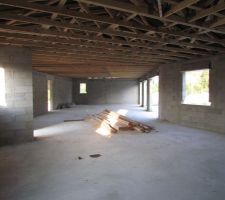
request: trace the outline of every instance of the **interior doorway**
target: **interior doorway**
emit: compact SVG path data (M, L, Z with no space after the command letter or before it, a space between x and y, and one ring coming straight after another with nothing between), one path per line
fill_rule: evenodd
M53 95L52 90L52 80L47 80L47 97L48 111L51 111L53 108L52 95L53 97L52 93Z
M142 105L142 86L143 86L142 82L139 82L139 105Z
M155 76L150 79L150 111L156 113L158 117L159 105L159 76Z
M147 81L146 79L143 83L144 90L144 94L143 97L144 99L143 104L144 102L143 107L145 107L146 109L147 105Z

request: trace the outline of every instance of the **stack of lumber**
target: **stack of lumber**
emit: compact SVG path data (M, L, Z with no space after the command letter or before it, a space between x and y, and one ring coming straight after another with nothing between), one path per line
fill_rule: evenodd
M99 125L110 131L112 133L118 133L118 131L123 130L136 130L143 133L148 133L155 129L154 128L150 126L137 121L132 120L127 117L124 116L112 111L106 109L102 112L98 114L89 116L87 119L88 120L93 122L97 125Z

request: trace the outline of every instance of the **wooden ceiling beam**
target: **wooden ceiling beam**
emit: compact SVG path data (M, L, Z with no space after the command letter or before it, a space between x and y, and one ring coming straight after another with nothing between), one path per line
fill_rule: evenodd
M63 58L70 58L72 57L67 57L63 55L63 52L59 53L51 52L51 50L47 50L45 51L42 49L34 49L34 54L36 55L40 55L40 59L42 59L44 55L45 54L52 53L56 54L55 55L54 59L48 60L47 57L44 61L46 62L42 64L44 64L48 62L49 61L60 64L63 66L64 62L57 61L56 62L57 56L61 56ZM69 62L65 64L73 63L71 62L79 60L86 61L87 61L87 56L74 55L73 58L73 59L67 61ZM97 59L93 57L89 57L88 60L88 61L95 62L110 62L112 59L101 58ZM127 61L114 59L114 62L120 63L128 65L132 62ZM146 63L134 62L132 63L137 65L135 66L145 66L148 64ZM160 64L149 63L149 67L158 65ZM39 61L37 60L36 60L37 62ZM39 64L41 64L40 62Z
M155 62L153 61L158 59L163 60L184 60L180 58L156 55L151 55L153 56L146 54L146 55L135 53L124 53L122 52L118 53L111 51L105 51L102 49L101 51L98 49L83 48L71 46L59 44L52 44L48 43L46 46L46 42L32 42L30 39L29 42L16 39L11 39L7 40L4 38L0 39L0 43L5 44L13 44L22 45L28 47L43 47L57 49L56 51L63 50L68 50L76 54L79 53L87 53L87 54L91 53L92 55L101 56L105 55L106 54L109 56L115 56L123 58L129 58L135 60L142 60Z
M217 27L221 26L225 24L225 17L220 19L219 19L215 22L210 25L210 27L214 28Z
M16 15L4 14L0 14L0 19L7 19L20 21L29 23L42 25L53 26L62 28L79 30L81 31L94 33L98 33L110 35L125 37L131 38L142 39L147 40L153 42L165 43L169 41L158 38L154 37L143 34L130 33L126 32L127 33L120 31L113 31L102 29L94 28L85 26L81 26L73 25L69 23L64 23L46 19L40 18L41 19L30 17L20 16ZM169 40L170 43L180 45L178 44L184 45L184 43L180 43L175 40ZM221 44L221 40L211 39L211 41L216 43ZM201 38L201 40L203 40L208 43L208 39L204 38ZM199 39L199 36L196 37L198 38L191 37L194 39ZM186 44L190 45L189 43ZM225 46L225 41L224 44Z
M129 46L134 47L139 47L149 49L160 49L160 47L158 46L150 45L141 43L133 42L128 42L115 39L111 40L112 39L107 39L92 37L88 37L87 39L87 36L75 34L57 32L48 30L36 29L38 28L35 29L23 27L3 25L0 25L0 31L6 32L12 32L26 34L31 35L44 36L57 37L61 37L71 39L82 39L88 41L93 41L103 43L112 44L110 43L116 44L120 44ZM193 44L188 44L188 46L199 48L201 48L205 49L205 46L201 45L196 46ZM218 48L210 47L206 46L206 49L214 50L223 50L223 48ZM193 54L196 54L198 51L193 51ZM183 53L186 50L184 50L181 49ZM162 49L165 49L165 47L162 47ZM169 50L170 48L171 47L166 48ZM199 51L200 56L201 54L201 52ZM189 53L192 51L186 51L189 52Z
M84 63L79 63L75 61L72 63L66 63L62 64L54 63L48 63L46 62L40 63L38 59L39 59L43 56L41 55L33 55L33 58L32 58L34 62L32 64L33 67L50 67L48 68L55 67L61 67L61 68L65 67L69 68L70 67L76 67L78 66L83 68L103 67L107 66L108 67L112 67L116 69L121 69L121 67L136 68L138 71L137 65L135 64L124 64L120 63L100 62L94 62L88 63L82 62ZM152 66L147 64L145 65L141 65L142 68L148 68ZM51 56L53 56L54 59L56 57L52 55L49 55L48 54L49 59Z
M58 5L56 6L60 9L64 6L67 0L58 0ZM58 14L54 13L53 15L52 13L51 19L54 20L57 18ZM51 28L50 27L49 25L44 25L43 27L47 29Z
M53 67L44 66L44 65L41 67L37 67L34 65L33 69L47 70L52 71L56 71L73 72L85 72L85 71L96 73L103 71L107 68L108 68L108 66L106 67L90 66L92 67L88 66L82 66L82 69L80 65L68 67L63 66ZM129 68L125 70L128 72L138 72L140 69L132 67L127 67ZM119 70L118 67L115 71L115 72L118 71L122 71L121 67ZM146 70L150 68L149 67L147 68L143 68L142 66L142 70Z
M81 13L75 12L67 9L61 8L63 9L58 9L57 7L44 5L35 3L24 2L13 0L7 1L9 0L0 0L0 3L11 6L28 9L34 10L42 12L50 13L54 14L55 13L59 15L78 18L93 21L110 24L116 24L120 26L129 27L127 28L143 29L147 31L163 32L166 34L172 35L176 34L172 32L163 30L159 30L155 28L148 26L138 26L128 22L116 19L116 20L109 17L104 17L91 14ZM114 9L137 14L145 16L151 18L164 21L171 22L178 24L182 24L186 26L190 26L190 27L218 33L225 34L225 31L218 30L207 27L189 23L184 20L177 20L179 19L161 17L154 15L150 14L146 6L144 7L138 7L127 3L119 2L115 5L115 1L97 0L79 0L79 2L81 2L100 5L107 8L111 8L113 4ZM188 38L190 38L194 36L195 35L187 34L182 35ZM195 39L201 39L199 38L201 37L197 38Z
M190 8L188 9L196 10L194 11L200 12L198 11L203 11L206 9L198 6L192 5L188 7ZM173 5L176 5L177 3L177 1L175 0L163 0L163 1ZM215 15L219 17L222 17L225 16L219 13L215 13Z
M128 48L115 46L104 44L98 44L98 45L86 42L82 42L75 40L70 40L62 38L58 38L42 36L25 35L23 34L8 33L0 32L0 37L8 38L11 39L11 38L19 40L19 39L27 41L32 40L32 41L36 41L45 42L46 44L50 43L64 44L62 45L68 44L74 46L84 46L93 49L97 50L110 51L126 52L131 53L131 52L135 53L139 53L147 55L156 55L169 56L181 58L193 59L194 54L195 55L200 55L207 56L207 53L202 52L193 50L189 50L181 49L181 52L177 52L179 51L179 49L168 47L170 48L165 48L165 47L161 50L158 48L154 48L154 51L150 49L143 49L132 47L134 48ZM193 55L188 55L188 54L192 54Z
M220 30L214 29L194 23L187 22L186 20L178 18L173 16L169 17L161 17L150 13L147 6L138 7L130 4L129 3L114 1L116 0L77 0L77 1L100 6L117 10L124 12L133 13L137 13L135 14L140 15L154 19L167 22L170 22L187 26L194 28L201 29L207 31L211 31L217 33L225 34L225 32L224 30ZM197 2L197 0L184 0L184 2L189 2L189 3L194 1ZM193 4L192 2L190 5Z
M193 4L197 3L199 0L182 0L182 1L173 6L172 7L169 11L165 13L164 17L168 17L172 15L173 14L174 14L179 11L184 9L184 8L188 7Z
M147 61L142 59L138 60L134 59L133 60L129 58L123 58L114 56L107 56L101 55L103 56L97 56L92 54L88 54L78 53L66 50L57 50L53 48L39 47L34 47L33 50L34 53L39 52L47 52L55 54L55 55L60 54L64 54L73 58L74 57L78 56L81 58L85 58L86 61L88 61L91 58L98 61L104 60L105 61L113 61L129 63L135 63L150 64L150 63L154 64L161 63L166 63L164 62L159 60L155 60ZM60 58L56 58L55 61L61 60L60 59ZM88 60L87 59L88 57Z
M87 57L88 57L88 61L96 61L109 62L113 59L111 58L100 57L96 58L95 56L73 54L73 59L76 60L80 60L87 61ZM38 48L34 48L34 54L38 54L36 53L41 52L43 53L41 55L49 53L53 53L53 54L62 56L63 52L58 52L58 53L53 50L49 49ZM125 60L117 59L115 57L114 61L120 63L125 63L129 65L131 62L138 65L145 65L149 63L150 67L151 66L149 61L148 63L146 62L133 61L127 60L129 59ZM51 61L58 62L57 57ZM68 62L72 62L74 60L68 60Z
M160 18L161 17L163 17L162 4L161 0L157 0L157 4Z
M1 19L12 20L16 21L15 20L28 23L43 25L59 27L60 28L73 29L82 31L95 33L99 33L124 37L128 37L140 39L145 39L150 41L161 42L165 42L160 39L161 38L151 37L144 34L138 34L119 31L112 31L104 29L100 29L91 27L74 25L70 23L54 21L53 20L49 20L45 18L39 18L29 17L17 15L8 14L4 13L0 13L0 17ZM174 36L185 37L195 38L194 39L203 41L207 43L209 39L204 37L200 37L199 35L188 34L182 34L173 32L170 33ZM168 32L166 31L162 31L158 30L158 32L168 34ZM221 41L217 40L211 40L216 43L221 43Z
M134 46L144 48L150 48L148 49L154 48L154 45L145 44L136 42L130 42L124 41L117 39L111 39L92 37L88 37L83 35L77 34L73 34L62 32L64 33L59 32L42 29L38 29L36 28L35 30L31 28L14 26L2 25L0 25L0 30L7 32L10 31L21 33L44 36L49 36L60 37L78 39L83 39L89 41L94 41L102 43L110 43L122 45ZM186 46L192 48L200 48L200 49L223 52L225 48L206 46L208 45L197 45L187 42L178 42L175 40L169 39L171 40L165 40L161 39L160 41L159 39L156 41L163 43L174 44L180 46Z
M197 12L197 13L194 17L189 20L189 22L193 22L204 17L214 14L221 11L225 9L225 3L223 2L221 3L220 3L207 9L205 9L201 11ZM209 26L212 28L214 28L214 26Z

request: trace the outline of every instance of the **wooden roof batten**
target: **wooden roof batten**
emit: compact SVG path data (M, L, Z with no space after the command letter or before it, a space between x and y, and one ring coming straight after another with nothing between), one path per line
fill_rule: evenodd
M225 15L222 14L225 9L225 2L221 0L157 0L153 1L143 0L138 1L136 0L123 1L111 0L41 0L43 1L35 0L20 1L14 0L0 0L0 44L4 45L23 46L31 48L33 52L33 64L35 70L49 73L53 73L52 65L61 65L61 69L55 68L54 74L71 76L72 73L76 77L87 75L95 77L100 76L127 78L139 78L152 69L162 64L166 64L211 56L225 53L225 30L223 26L225 25ZM81 60L84 64L80 72L80 63L76 60ZM121 66L119 70L116 66ZM100 67L102 71L97 71ZM60 56L61 59L55 59Z

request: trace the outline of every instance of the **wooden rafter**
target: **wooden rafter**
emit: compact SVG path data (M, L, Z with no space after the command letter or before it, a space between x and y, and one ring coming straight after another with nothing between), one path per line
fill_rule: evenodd
M222 11L224 10L224 1L209 0L211 1L195 0L157 0L153 1L135 0L124 1L110 0L76 0L72 1L62 0L31 0L27 1L7 0L0 0L1 11L0 14L0 44L5 45L22 46L31 48L33 52L33 62L35 65L35 70L42 70L48 73L55 73L63 75L69 74L75 77L83 76L85 72L78 69L81 64L87 69L88 75L94 74L94 68L99 76L108 76L114 74L123 77L133 77L137 78L145 73L150 69L162 64L177 62L225 53L225 31L224 27L225 21L225 16ZM125 70L122 74L122 67ZM120 65L120 69L115 66ZM109 67L105 66L106 62Z
M184 0L174 6L172 6L172 8L167 12L166 12L164 16L167 17L168 17L173 14L181 10L182 10L187 7L193 4L198 2L200 0Z
M25 22L30 23L43 25L44 24L50 26L54 26L62 28L73 29L80 30L86 32L100 33L105 34L118 36L125 37L135 38L140 39L144 39L152 42L167 43L174 44L178 45L185 46L185 43L179 43L175 40L163 41L162 39L144 35L145 34L122 33L124 32L118 31L102 30L100 29L87 27L83 26L79 26L73 25L69 23L64 23L50 20L46 19L41 19L29 17L12 15L6 14L0 14L0 18L2 19L6 19L22 21ZM208 39L202 37L191 35L191 39L202 40L208 43ZM215 43L222 44L220 40L215 40L210 40ZM181 34L177 34L177 36L186 37ZM188 46L191 44L187 43L186 45ZM206 49L208 48L206 45ZM5 26L6 28L8 27L6 26ZM3 25L2 28L3 30Z
M77 1L82 2L92 4L109 8L117 10L124 12L133 13L154 19L167 22L172 22L174 23L183 25L204 30L211 31L217 33L225 34L225 31L220 30L212 29L208 27L199 25L197 24L186 22L187 21L179 18L173 17L166 18L168 17L160 17L156 15L149 13L147 6L137 7L127 3L122 2L118 2L114 0L79 0ZM195 0L196 2L198 1L196 0Z
M163 17L162 6L161 0L157 0L157 3L159 12L159 16L162 17Z
M138 47L151 49L155 47L147 44L144 44L136 42L129 42L117 39L108 39L104 38L88 37L83 35L77 34L63 33L47 30L40 30L38 29L34 30L29 28L21 27L10 26L4 25L0 25L0 30L5 31L11 31L19 33L24 33L34 35L44 36L42 35L49 36L60 37L77 39L81 39L103 43L110 43ZM214 51L219 51L224 52L225 49L217 47L212 47L198 44L198 45L193 44L184 42L179 42L179 43L175 40L168 40L158 39L158 41L156 42L162 43L175 44L183 46L188 46L194 48L206 49ZM145 35L146 39L151 40L151 38L152 37L146 36ZM139 37L137 36L132 34L130 34L134 37ZM154 37L152 40L155 42L156 40ZM108 31L103 32L106 33L110 31ZM118 35L120 33L114 33ZM140 37L143 39L142 35ZM122 35L123 34L119 35L122 36Z
M99 17L95 15L80 13L76 13L63 9L57 9L57 8L44 5L38 5L30 3L28 3L24 4L13 0L9 2L5 0L0 0L0 3L4 3L8 5L11 5L23 8L32 9L38 11L40 11L50 13L56 13L60 15L77 18L89 20L99 22L111 24L117 24L117 25L126 27L134 29L141 29L147 31L152 31L160 33L165 34L176 36L180 36L190 38L194 38L198 40L208 41L208 38L200 37L198 35L188 34L184 34L177 32L173 32L165 30L158 29L148 26L133 25L133 24L123 21L113 19L105 17ZM198 26L195 28L200 28L203 30L210 31L209 28L205 27ZM225 32L217 30L213 30L216 32L223 33L225 34ZM86 0L81 0L84 1L88 1ZM157 15L156 18L158 18ZM178 23L180 22L175 22Z
M225 10L225 3L223 2L221 3L220 3L207 9L200 11L199 13L189 20L189 22L193 22L204 17L214 14L223 10Z
M213 28L224 25L225 23L225 17L221 19L220 19L209 26Z
M79 2L81 2L98 5L108 8L130 13L136 13L136 14L155 19L169 22L173 22L194 28L199 28L199 29L211 31L217 33L225 34L225 31L218 30L209 28L209 27L202 26L195 24L186 22L186 21L175 18L166 18L164 17L160 18L160 17L156 15L150 14L147 7L139 7L133 6L127 3L119 2L112 0L79 0ZM79 14L65 9L58 9L55 7L51 7L43 5L26 2L22 2L14 0L0 0L1 5L2 4L14 6L27 9L30 9L42 12L52 13L56 13L59 15L61 15L86 19L107 23L112 23L117 24L117 22L102 17L92 16L90 15L88 16L84 14L80 13Z

